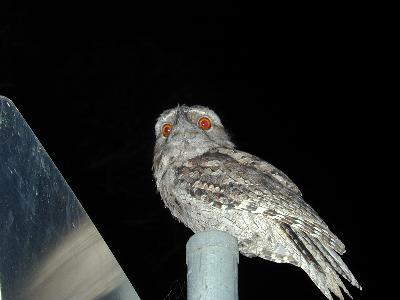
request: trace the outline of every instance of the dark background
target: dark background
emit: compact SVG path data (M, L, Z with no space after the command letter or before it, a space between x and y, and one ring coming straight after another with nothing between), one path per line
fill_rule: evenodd
M366 153L374 127L369 121L378 114L377 87L370 82L377 64L375 57L378 32L376 16L365 13L364 7L320 7L266 8L258 15L243 12L244 8L231 6L211 7L203 14L193 5L188 12L180 13L174 8L167 12L163 7L126 7L98 5L89 7L76 6L7 8L1 11L0 30L0 93L12 99L42 143L78 197L135 287L142 299L184 299L186 286L185 243L192 233L181 224L173 219L157 194L151 171L155 120L162 111L180 104L202 104L215 110L220 116L238 148L264 158L288 174L301 189L307 202L313 206L348 247L344 259L364 288L363 293L349 287L355 298L367 299L378 287L373 277L374 262L369 251L370 237L376 228L369 220L372 210L364 176L368 174L368 158ZM241 299L324 299L322 295L302 270L295 267L240 256L239 291Z

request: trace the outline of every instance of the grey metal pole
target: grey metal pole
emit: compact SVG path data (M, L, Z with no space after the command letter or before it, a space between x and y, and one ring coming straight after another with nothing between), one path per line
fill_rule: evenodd
M187 300L238 300L238 268L239 256L237 239L227 233L220 231L206 231L197 233L190 238L186 246L186 263L188 267L187 278Z

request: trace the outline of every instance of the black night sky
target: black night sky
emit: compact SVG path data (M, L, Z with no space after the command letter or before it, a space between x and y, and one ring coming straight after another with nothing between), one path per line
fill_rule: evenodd
M252 153L270 162L285 172L301 189L305 198L346 245L345 261L364 288L363 293L347 285L356 299L366 299L376 287L371 275L372 263L366 250L366 228L369 202L361 191L365 155L362 150L368 131L366 112L369 100L376 92L368 80L372 69L370 40L375 28L363 16L362 9L321 8L321 12L315 13L306 8L270 8L257 16L230 5L210 8L203 14L194 5L186 12L172 14L160 7L156 13L152 7L99 6L89 7L74 6L13 8L1 11L0 30L0 93L14 102L70 185L128 276L142 299L185 299L186 282L185 245L192 232L173 219L157 193L151 172L155 120L163 110L180 104L208 106L218 113L239 149ZM302 270L295 267L241 256L239 266L239 299L324 299L322 295Z

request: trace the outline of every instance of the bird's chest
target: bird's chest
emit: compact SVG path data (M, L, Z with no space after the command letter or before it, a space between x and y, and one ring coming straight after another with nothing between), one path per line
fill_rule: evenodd
M165 207L169 209L172 215L178 220L185 223L187 216L186 210L185 199L178 198L176 194L179 194L179 187L176 186L175 181L176 176L174 170L170 169L165 172L160 181L157 182L157 187L163 202L164 202Z
M173 170L166 172L160 184L159 191L166 207L170 210L172 215L177 219L195 232L207 230L220 230L229 232L233 234L244 230L236 224L240 224L239 219L243 219L244 212L241 212L233 209L229 210L224 210L213 205L212 202L208 202L206 199L202 199L190 192L190 182L187 187L184 183L176 184L177 173Z
M232 208L226 209L213 205L213 202L197 197L195 193L190 193L190 182L176 185L176 173L171 172L165 174L163 183L161 185L160 192L165 205L171 212L173 216L189 228L195 232L210 230L218 230L227 232L238 239L240 251L246 255L251 256L257 255L263 249L272 249L276 243L273 238L271 225L266 218L255 214L249 211ZM262 243L262 249L257 245Z
M176 184L177 175L173 168L165 173L158 187L161 197L166 207L170 210L172 215L177 219L195 232L219 228L221 224L220 216L221 212L214 207L197 198L192 195L184 184Z

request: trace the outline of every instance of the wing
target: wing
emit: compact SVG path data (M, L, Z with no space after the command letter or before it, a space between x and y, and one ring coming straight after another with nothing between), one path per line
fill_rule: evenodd
M245 152L234 149L223 148L219 148L214 151L224 154L231 157L240 163L247 166L251 166L263 173L266 176L272 177L283 185L288 189L297 194L301 196L302 195L300 189L292 182L288 176L271 164L255 156Z
M311 207L302 198L298 189L286 175L271 165L249 154L235 150L218 148L188 161L178 169L175 184L181 186L181 191L186 191L202 201L222 209L234 209L251 211L256 214L262 214L279 222L287 224L293 228L319 240L341 254L345 252L344 244L331 232L325 223Z
M284 256L282 261L289 262L302 268L328 299L332 299L331 292L341 299L343 298L340 288L347 294L351 296L337 274L340 274L356 287L361 288L354 276L337 253L343 254L345 250L342 242L330 231L328 227L318 215L302 198L297 188L288 177L274 167L248 154L234 150L214 149L214 150L189 160L177 169L174 184L180 188L176 189L181 193L177 198L199 201L214 207L223 218L225 210L233 209L247 211L270 218L277 225L278 235L285 236L283 245L289 249L294 256ZM271 253L271 257L279 255L279 251ZM189 193L193 197L187 197Z

